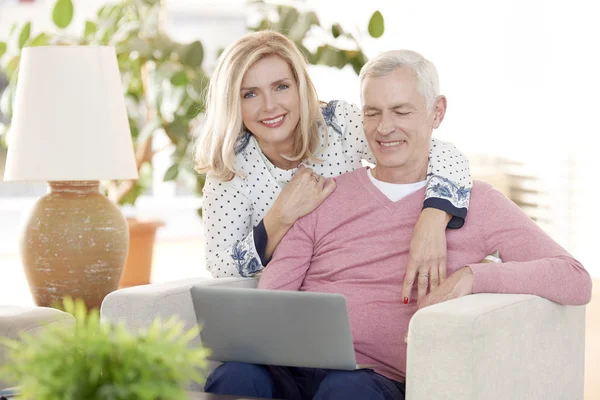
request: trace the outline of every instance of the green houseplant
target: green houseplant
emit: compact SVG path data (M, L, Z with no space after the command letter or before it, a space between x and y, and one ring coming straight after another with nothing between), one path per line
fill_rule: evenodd
M0 338L0 345L8 346L10 361L1 372L10 376L18 383L23 398L40 400L79 399L99 400L118 399L144 400L185 398L185 386L193 380L200 383L204 381L203 371L207 366L208 350L201 347L190 347L188 342L198 335L200 329L194 328L184 332L182 323L172 318L163 324L157 319L148 330L133 334L128 332L123 326L101 323L97 309L88 313L83 303L66 298L64 302L64 310L74 315L76 322L75 327L67 325L50 326L37 335L24 335L22 342Z

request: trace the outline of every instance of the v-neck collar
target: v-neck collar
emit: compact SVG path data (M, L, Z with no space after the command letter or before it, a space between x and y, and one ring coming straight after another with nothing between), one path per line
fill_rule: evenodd
M395 202L389 199L380 189L375 186L369 177L368 174L369 167L364 167L358 171L357 175L361 186L367 190L378 202L388 210L394 212L399 209L404 208L406 202L411 200L413 196L418 196L424 200L425 194L426 186L410 194Z

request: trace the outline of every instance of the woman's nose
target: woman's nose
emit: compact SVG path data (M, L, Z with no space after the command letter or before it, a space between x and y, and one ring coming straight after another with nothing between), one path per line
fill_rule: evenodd
M274 96L268 94L264 96L263 107L265 111L269 111L274 109L276 104L276 102Z

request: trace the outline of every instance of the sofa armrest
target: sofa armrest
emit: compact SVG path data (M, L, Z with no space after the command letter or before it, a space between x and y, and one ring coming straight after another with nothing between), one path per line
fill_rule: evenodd
M502 399L583 399L585 320L585 307L564 306L536 296L528 295L478 294L464 297L428 307L417 312L410 321L408 336L406 400L444 399L485 400Z
M122 322L130 329L135 330L149 327L153 320L158 317L165 320L174 315L178 316L185 324L187 330L197 323L189 289L195 285L226 286L234 287L255 288L257 284L256 279L248 278L192 278L183 280L131 287L115 291L106 296L101 306L101 321Z

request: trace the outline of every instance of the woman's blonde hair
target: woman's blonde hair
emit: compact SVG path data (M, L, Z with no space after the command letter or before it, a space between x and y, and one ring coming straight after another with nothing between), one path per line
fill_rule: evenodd
M300 102L299 121L294 133L293 155L282 155L289 160L316 160L315 153L320 143L319 125L325 126L316 91L308 74L305 58L293 42L283 35L272 31L261 31L245 35L225 50L219 59L215 70L211 78L206 99L206 117L196 141L195 158L195 168L200 173L206 173L223 180L231 180L239 172L235 166L236 144L244 133L241 109L241 86L244 75L252 65L261 59L275 54L288 63L297 85Z

